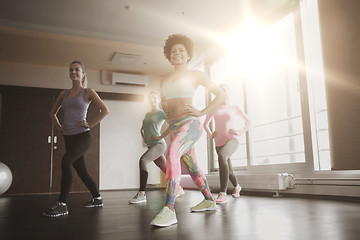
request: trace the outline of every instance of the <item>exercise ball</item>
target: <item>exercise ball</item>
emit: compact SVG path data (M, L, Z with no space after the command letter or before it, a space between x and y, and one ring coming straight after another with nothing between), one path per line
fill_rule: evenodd
M4 163L0 162L0 195L1 195L7 191L11 185L12 181L12 175L11 171Z

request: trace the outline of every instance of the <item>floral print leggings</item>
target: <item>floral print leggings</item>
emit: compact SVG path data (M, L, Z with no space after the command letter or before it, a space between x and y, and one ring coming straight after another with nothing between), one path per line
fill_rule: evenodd
M205 175L203 173L196 164L194 144L200 138L202 130L201 128L201 124L198 118L193 116L186 116L174 120L170 120L170 142L167 153L166 188L166 204L174 204L177 193L179 189L181 176L181 163L187 171L204 196L208 200L213 200Z

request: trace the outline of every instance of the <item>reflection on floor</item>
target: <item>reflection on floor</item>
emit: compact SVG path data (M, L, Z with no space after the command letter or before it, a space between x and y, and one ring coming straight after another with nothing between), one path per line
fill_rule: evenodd
M68 206L70 214L64 217L54 218L47 218L42 216L42 211L55 201L57 196L43 195L21 196L0 196L0 240L15 240L28 239L45 240L63 239L69 240L82 239L86 240L135 239L179 239L184 240L201 239L245 239L249 240L266 239L288 239L325 240L340 239L359 239L360 233L360 203L356 202L313 199L289 198L290 197L278 198L251 196L242 196L237 199L230 198L228 203L219 206L217 212L195 213L190 213L189 208L202 200L202 196L199 191L187 190L185 195L177 200L176 209L179 224L166 228L157 228L149 226L150 222L160 210L164 204L165 198L163 190L147 191L147 203L129 205L127 201L135 195L136 191L106 191L101 193L104 200L104 207L100 209L81 209L80 204L88 200L91 194L85 193L71 194L69 199Z

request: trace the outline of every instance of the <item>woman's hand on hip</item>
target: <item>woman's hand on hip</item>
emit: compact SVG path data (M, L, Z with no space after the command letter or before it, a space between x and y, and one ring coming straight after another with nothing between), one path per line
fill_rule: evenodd
M79 128L84 127L90 128L90 127L89 123L85 120L80 120L78 121L76 126Z
M211 136L211 138L214 138L212 139L216 138L217 134L217 133L218 132L214 131Z
M204 114L202 112L195 108L191 105L185 105L182 110L182 113L185 115L191 115L196 117L200 117Z
M154 135L150 138L154 141L157 141L162 139L163 138L159 135Z
M238 134L237 130L233 129L229 129L228 133L234 135L238 136Z

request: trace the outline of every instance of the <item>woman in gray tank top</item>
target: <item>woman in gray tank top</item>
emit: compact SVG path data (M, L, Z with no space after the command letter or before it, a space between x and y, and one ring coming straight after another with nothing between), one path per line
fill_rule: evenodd
M72 182L72 167L74 167L78 175L90 191L93 197L91 201L82 204L82 207L88 208L93 207L102 207L103 203L97 187L94 181L88 173L85 165L84 156L84 152L90 147L91 141L90 129L99 123L109 112L107 107L94 90L90 88L85 88L86 82L85 67L80 61L74 61L70 64L69 71L69 75L72 82L72 88L68 90L63 90L58 97L50 112L50 117L57 129L63 133L66 151L62 159L61 191L57 202L44 212L44 216L53 217L68 215L68 211L66 203ZM95 118L88 122L86 118L88 108L91 101L100 108L100 112ZM64 122L60 123L57 114L62 107L64 111Z

